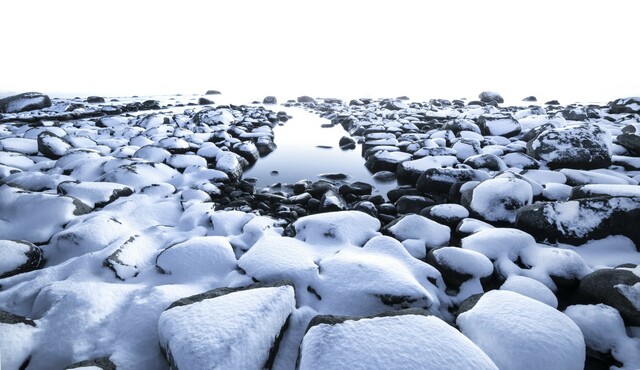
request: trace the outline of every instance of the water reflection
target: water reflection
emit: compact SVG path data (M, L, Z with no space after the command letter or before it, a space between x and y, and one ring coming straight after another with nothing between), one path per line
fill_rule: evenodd
M338 144L341 137L347 134L341 126L327 127L320 127L330 121L297 107L267 107L271 109L285 111L293 118L274 129L275 141L278 147L275 151L260 160L251 168L245 172L244 177L254 177L258 179L257 187L266 187L278 182L283 183L294 183L300 180L307 179L314 181L320 179L319 175L329 173L343 173L349 176L347 182L361 181L369 183L374 187L373 193L386 196L387 191L397 186L396 181L384 182L374 180L371 174L364 165L365 161L361 154L361 148L358 144L354 150L341 150ZM272 173L277 170L277 174Z

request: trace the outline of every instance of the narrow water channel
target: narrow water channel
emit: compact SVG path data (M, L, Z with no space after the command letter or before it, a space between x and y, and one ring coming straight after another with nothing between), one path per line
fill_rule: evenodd
M386 197L386 193L397 186L397 181L381 182L373 179L372 175L364 165L365 161L361 154L361 146L357 145L355 149L349 150L341 150L338 144L341 137L348 134L339 125L332 127L322 127L323 124L330 124L328 120L297 107L278 107L278 110L284 110L293 118L285 123L274 128L275 140L278 148L267 156L258 160L256 164L244 173L244 177L254 177L258 179L257 186L261 188L278 183L292 183L306 179L314 181L322 178L318 175L329 173L342 173L348 175L348 182L362 181L370 184L374 187L373 194L379 194Z

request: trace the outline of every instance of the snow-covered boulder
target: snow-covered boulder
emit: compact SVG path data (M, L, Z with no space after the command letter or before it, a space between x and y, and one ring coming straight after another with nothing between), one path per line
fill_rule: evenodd
M181 243L175 244L166 248L160 252L156 258L155 264L160 271L178 278L182 280L190 281L201 278L214 279L219 282L223 282L226 276L236 269L237 265L235 255L232 247L227 239L219 236L206 236L204 237L195 237Z
M28 366L33 351L37 351L37 339L38 329L35 322L32 320L0 309L0 367L6 369L24 369Z
M507 166L501 158L494 154L486 153L469 157L464 160L463 164L467 165L474 169L481 169L487 171L503 171L507 169Z
M327 316L317 316L311 322L300 347L300 361L299 366L300 370L317 369L464 369L498 369L486 354L459 332L441 320L421 310L406 310L373 317L358 318Z
M314 245L350 245L361 246L374 236L379 235L380 221L362 212L354 211L344 211L319 214L302 217L291 225L295 233L295 238Z
M454 143L451 148L456 152L456 158L460 161L464 161L468 158L478 155L482 154L483 152L480 141L478 139L470 138L461 138Z
M15 113L28 111L46 108L52 106L50 98L46 95L36 92L28 92L0 99L0 113Z
M402 162L397 168L397 177L403 181L411 184L415 184L420 176L423 172L430 168L441 168L442 166L441 161L435 156L426 156L419 159L411 160Z
M368 158L365 165L372 173L383 171L397 172L396 171L400 163L407 161L412 159L412 154L398 151L393 151L381 150L370 156Z
M631 271L620 268L614 269L605 269L597 270L586 276L581 280L577 292L578 296L577 301L583 303L602 303L613 307L619 311L622 317L628 325L636 326L640 326L640 277Z
M497 113L499 114L485 114L480 116L477 121L483 135L494 136L511 137L520 134L522 129L518 121L509 114Z
M37 136L38 151L48 158L53 159L58 159L63 156L66 152L72 148L72 146L67 140L56 135L48 131L45 131Z
M0 240L0 279L22 273L34 270L40 267L45 262L40 248L26 241Z
M556 309L558 305L558 299L548 287L536 280L525 276L512 275L508 277L506 281L500 286L500 290L506 290L515 292L546 304Z
M451 231L449 227L438 223L423 216L415 214L410 214L400 218L385 226L383 231L400 241L410 254L417 258L422 258L426 257L428 250L435 247L447 245L450 239Z
M180 174L176 170L162 163L146 162L135 162L130 164L122 165L114 169L108 171L97 180L100 181L113 182L129 186L135 190L139 190L150 185L169 182L171 178Z
M584 338L579 328L570 318L548 305L514 292L503 290L495 290L484 294L472 308L460 314L457 318L456 323L462 332L487 354L500 369L558 369L567 370L572 369L583 370L586 355Z
M575 245L580 245L590 240L603 238L610 235L624 235L631 239L640 250L640 230L635 223L628 221L640 219L640 197L598 197L574 200L563 202L542 202L523 207L517 211L516 222L516 227L534 236L537 240L553 242L558 241Z
M626 98L621 98L617 99L610 103L610 110L609 108L610 113L618 114L619 113L640 113L640 97L628 97Z
M459 291L465 283L467 286L463 293L464 297L458 297L465 300L470 295L482 293L484 292L480 284L480 280L491 276L494 270L494 267L490 259L478 252L467 249L452 247L433 248L427 255L426 261L437 269L442 275L444 281L448 288Z
M615 308L602 304L595 305L575 305L567 307L564 313L572 319L578 326L582 332L588 349L592 351L588 355L601 359L595 356L603 357L612 356L615 360L623 364L623 369L631 369L640 368L640 342L637 338L635 339L630 338L627 334L624 323L619 313Z
M506 222L511 223L515 222L517 210L522 207L531 204L533 198L531 185L526 181L515 178L494 178L481 183L472 190L472 197L469 206L471 211L485 220L491 222Z
M458 204L452 203L445 203L427 207L421 211L421 215L441 224L448 226L452 229L455 229L462 220L469 217L469 211L464 207Z
M219 170L226 173L231 179L239 179L248 163L244 158L234 153L230 152L220 152L216 157L215 169Z
M543 131L527 143L527 153L538 160L544 161L551 168L567 168L588 169L608 167L611 163L612 152L611 147L612 140L608 131L598 126L585 124L585 125L549 129Z
M0 188L0 239L26 240L32 243L42 243L47 241L56 233L62 230L64 225L78 216L89 213L92 209L78 200L70 197L53 195L52 194L27 192L23 190L3 184Z
M161 314L158 323L158 332L160 345L168 361L174 368L193 369L233 369L266 368L272 362L283 328L289 316L295 309L294 288L288 283L282 282L274 284L258 284L238 289L222 288L185 298L175 302Z
M65 181L58 184L57 189L58 193L62 195L67 195L80 200L81 201L91 207L100 208L114 201L119 198L133 194L133 190L127 186L116 183L104 182L91 182L69 181Z

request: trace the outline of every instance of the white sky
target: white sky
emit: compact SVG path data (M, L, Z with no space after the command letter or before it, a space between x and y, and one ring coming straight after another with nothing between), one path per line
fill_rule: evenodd
M481 90L495 90L508 97L519 99L531 94L550 99L598 100L640 94L640 52L638 48L640 1L630 0L586 1L465 1L350 1L346 0L314 1L272 0L200 1L192 0L170 1L4 0L0 12L0 91L40 91L52 94L111 95L182 93L202 93L208 89L217 89L227 93L252 94L329 95L342 97L416 95L451 98L476 96Z

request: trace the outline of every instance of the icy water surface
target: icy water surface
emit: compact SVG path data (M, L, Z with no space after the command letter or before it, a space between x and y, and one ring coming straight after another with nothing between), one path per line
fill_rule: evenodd
M244 178L251 177L258 178L258 187L264 187L277 183L294 183L300 180L307 179L314 181L320 179L320 175L328 173L343 173L349 176L347 182L361 181L369 183L374 187L373 193L386 196L387 191L397 186L397 181L383 182L373 180L372 175L364 165L365 161L361 154L361 145L351 150L341 150L338 144L341 137L348 134L338 125L331 127L322 127L323 124L330 124L329 120L322 118L317 115L295 107L279 107L273 106L273 110L284 110L293 118L274 129L275 141L278 147L275 151L260 160L251 168L244 173Z

